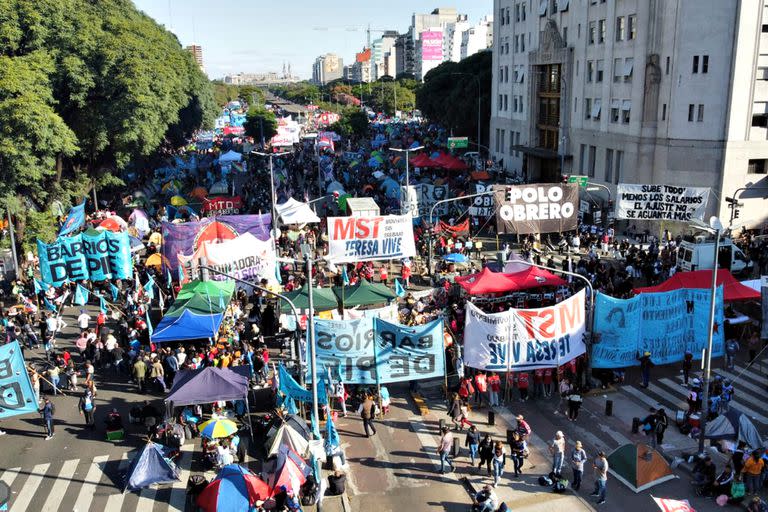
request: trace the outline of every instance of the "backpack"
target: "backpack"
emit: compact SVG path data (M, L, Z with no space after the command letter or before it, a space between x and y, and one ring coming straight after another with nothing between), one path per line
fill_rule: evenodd
M569 482L567 479L561 478L556 481L553 486L553 492L558 493L564 493L567 489Z
M551 479L547 476L543 475L538 478L538 482L540 486L549 486L553 485L553 483Z
M731 488L731 497L735 499L744 497L745 493L745 484L742 482L733 482Z

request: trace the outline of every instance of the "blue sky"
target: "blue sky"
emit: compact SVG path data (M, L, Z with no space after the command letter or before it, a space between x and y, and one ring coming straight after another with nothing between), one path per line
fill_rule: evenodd
M372 29L388 29L404 32L410 24L412 12L427 13L440 6L457 8L459 12L469 15L470 22L477 23L483 15L492 14L493 0L457 0L444 4L421 0L350 0L346 1L330 0L237 1L231 0L133 0L137 7L174 32L184 46L194 42L202 46L205 69L211 78L218 78L228 73L281 71L283 61L291 61L293 73L305 79L311 77L311 66L316 56L329 52L338 53L348 64L366 43L365 27L370 23L372 40L378 36ZM328 27L326 31L316 31L314 27Z

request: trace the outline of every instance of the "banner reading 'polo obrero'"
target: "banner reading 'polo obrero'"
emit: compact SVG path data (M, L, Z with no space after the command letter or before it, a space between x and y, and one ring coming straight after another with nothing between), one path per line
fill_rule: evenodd
M527 234L569 231L576 229L578 218L578 186L574 184L532 184L511 186L494 185L494 194L497 212L497 229L499 233L508 233Z

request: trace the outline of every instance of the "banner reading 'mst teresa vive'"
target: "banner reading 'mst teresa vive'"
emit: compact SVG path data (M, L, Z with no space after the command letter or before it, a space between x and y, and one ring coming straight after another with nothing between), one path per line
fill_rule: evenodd
M695 219L702 219L706 210L710 189L703 187L696 187L661 185L617 184L616 219L631 219L688 221Z
M0 419L28 413L37 413L38 405L18 340L13 342L0 346Z
M411 216L406 215L400 216L390 215L386 216L336 217L328 217L329 260L335 263L359 261L398 259L415 256L415 247Z
M514 371L556 367L562 365L583 354L586 350L583 338L585 330L585 292L582 290L570 298L553 306L534 309L513 309L500 313L487 314L467 302L464 342L464 358L466 366L491 371Z
M525 234L567 231L576 229L578 218L578 184L532 184L530 185L504 186L494 185L494 195L497 208L497 229L499 233L510 233Z
M132 262L128 232L113 233L109 230L99 232L88 232L69 237L61 237L53 244L46 244L38 239L37 243L42 281L58 287L66 281L80 281L84 280L99 281L115 278L123 280L132 276Z
M656 364L667 364L682 361L687 350L698 360L707 343L710 301L710 289L679 289L669 292L643 293L630 299L618 299L598 293L596 300L595 325L597 340L592 349L592 365L596 368L620 368L639 364L637 357L646 351L651 352L651 359ZM722 356L724 343L723 332L723 290L720 286L717 291L715 322L716 326L713 339L713 356Z
M441 319L413 328L390 323L377 319L368 317L355 320L341 321L314 319L317 350L317 366L319 371L324 368L339 368L344 382L355 384L371 384L407 381L442 376L444 371L443 325Z

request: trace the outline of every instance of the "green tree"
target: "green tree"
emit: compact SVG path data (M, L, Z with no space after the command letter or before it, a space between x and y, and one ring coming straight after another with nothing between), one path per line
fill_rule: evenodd
M246 116L246 120L244 125L245 133L256 141L264 141L264 143L268 143L270 139L277 134L277 121L274 113L265 109L263 106L256 106L250 108Z

